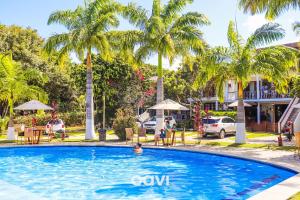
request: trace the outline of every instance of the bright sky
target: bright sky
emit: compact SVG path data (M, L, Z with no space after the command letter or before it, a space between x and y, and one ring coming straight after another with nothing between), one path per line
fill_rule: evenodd
M227 41L226 34L229 21L234 19L236 13L239 32L244 38L248 36L257 28L267 22L262 15L258 15L252 16L245 14L240 10L236 10L237 0L194 0L194 3L187 7L186 11L195 11L200 12L208 16L209 20L211 21L211 25L207 27L201 27L201 29L204 33L205 40L212 46L227 45ZM54 33L59 33L64 31L65 29L58 25L47 26L47 20L49 16L53 11L65 9L74 9L78 5L83 3L83 0L5 0L1 0L0 13L0 23L8 25L16 24L25 27L30 27L36 29L43 38L47 38ZM299 41L300 37L295 34L292 30L292 23L300 19L300 11L289 11L278 18L276 22L281 24L286 31L286 37L275 44L280 44ZM117 0L120 2L126 4L131 1L133 1L142 6L150 11L152 3L151 0ZM133 28L125 21L121 21L120 29L124 30ZM156 57L154 56L148 61L153 64L157 64ZM178 67L180 61L177 61L172 68ZM164 62L165 67L170 66L166 60Z

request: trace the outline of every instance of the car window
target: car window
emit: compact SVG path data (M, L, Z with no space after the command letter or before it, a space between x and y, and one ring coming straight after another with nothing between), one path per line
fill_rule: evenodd
M171 121L172 119L172 117L165 117L165 121Z
M228 117L228 122L231 123L235 123L235 121L233 119L229 118Z
M203 124L212 124L217 123L221 120L219 119L202 119Z
M156 121L156 117L152 117L149 121Z
M222 123L229 123L228 118L223 118L222 121Z
M234 120L230 118L223 118L222 121L222 123L234 123Z

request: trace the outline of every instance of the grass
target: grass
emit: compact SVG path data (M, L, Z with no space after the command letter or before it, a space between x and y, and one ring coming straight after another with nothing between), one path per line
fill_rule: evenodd
M276 136L276 134L274 133L258 132L248 132L247 131L246 136L248 139L253 139L257 138L266 137ZM233 137L232 137L227 138L231 140L235 140L235 139L234 135Z
M295 147L291 146L278 146L274 144L266 144L254 143L239 144L228 142L211 142L201 141L201 145L202 144L210 146L215 146L228 147L245 148L258 148L263 149L276 150L293 151L296 149Z
M295 147L286 146L280 147L275 143L273 144L256 143L238 144L234 144L234 137L228 137L229 140L225 141L216 140L212 139L205 139L197 140L198 133L195 131L185 131L186 140L185 144L190 145L196 145L198 144L210 146L228 147L243 148L256 148L274 150L280 150L291 151L295 150ZM84 127L80 126L73 127L67 127L69 137L64 140L63 142L98 142L98 137L94 140L85 140L85 132ZM250 139L264 137L277 136L273 133L257 132L247 132L247 138ZM116 138L113 130L107 130L107 142L113 142L117 141L117 136ZM147 134L148 137L146 142L145 138L140 138L140 142L145 143L153 143L153 134ZM6 135L2 134L0 137L0 144L10 143L14 143L16 141L10 141L6 140ZM176 136L177 140L176 141L177 144L181 144L180 135L181 137L181 131L177 131ZM50 143L55 143L62 142L61 139L55 139ZM133 142L137 142L137 138L135 137ZM46 142L46 140L43 141Z

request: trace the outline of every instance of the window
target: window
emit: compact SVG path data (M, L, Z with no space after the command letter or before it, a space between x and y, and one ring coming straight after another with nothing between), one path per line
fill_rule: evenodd
M221 120L219 119L205 119L205 118L202 120L203 124L214 124L219 122Z
M223 118L222 121L222 123L229 123L228 118Z
M230 118L223 118L222 121L222 123L234 123L234 120Z

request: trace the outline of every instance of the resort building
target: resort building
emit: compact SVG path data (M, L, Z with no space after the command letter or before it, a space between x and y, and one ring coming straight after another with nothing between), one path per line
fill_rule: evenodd
M249 84L244 90L244 102L245 102L251 105L251 107L245 107L246 123L247 128L253 131L270 131L275 132L280 131L282 126L284 126L286 122L292 113L291 109L292 105L289 105L290 103L294 105L299 102L299 99L293 99L290 95L289 90L287 94L281 94L277 93L274 84L269 82L259 75L253 75ZM201 99L205 109L212 110L225 110L234 109L227 106L238 99L238 95L237 93L238 89L237 84L234 80L228 80L225 85L224 90L224 102L220 103L219 99L216 94L215 89L212 85L204 91ZM289 44L284 44L290 47L299 49L300 45L299 43L293 43ZM278 127L278 123L282 123Z

